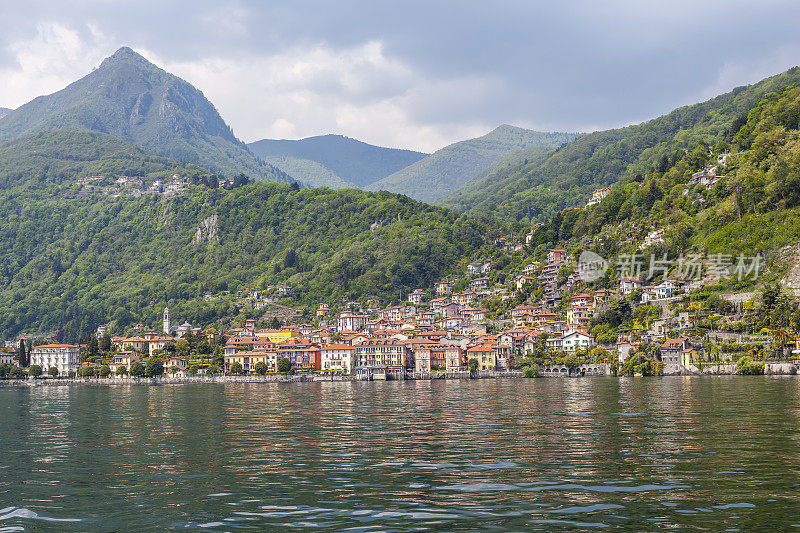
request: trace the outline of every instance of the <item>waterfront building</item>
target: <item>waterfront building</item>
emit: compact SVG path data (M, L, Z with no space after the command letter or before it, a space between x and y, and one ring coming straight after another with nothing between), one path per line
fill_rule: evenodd
M355 366L355 347L347 344L332 344L320 348L321 366L322 371L340 372L344 374L352 374Z
M71 370L76 370L80 364L80 349L78 345L64 344L45 344L47 345L35 346L30 353L30 364L40 366L46 372L49 368L54 367L58 369L60 375L65 375Z

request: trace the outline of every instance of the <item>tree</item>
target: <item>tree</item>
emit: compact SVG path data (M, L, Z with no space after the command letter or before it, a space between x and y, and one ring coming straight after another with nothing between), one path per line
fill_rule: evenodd
M280 329L281 325L282 325L280 321L279 321L277 317L273 317L270 322L269 324L269 328L272 329L276 329L274 330Z
M95 371L94 367L90 366L80 366L77 373L78 377L89 378L93 377L95 375Z
M99 341L98 347L101 352L109 352L111 349L111 338L108 333L104 333Z
M259 361L254 367L255 374L262 375L262 376L266 374L268 370L267 365L263 361Z
M569 354L562 359L562 364L566 366L570 369L577 368L580 364L578 357L574 354Z
M67 374L67 377L70 379L74 379L75 375L75 371L73 370L69 370Z
M296 252L294 248L290 248L286 253L283 263L283 268L289 268L293 267L297 265L297 256Z
M220 367L215 364L209 366L206 373L209 375L216 375L220 373Z
M157 377L163 375L164 371L163 361L155 358L150 358L147 362L145 366L145 375L148 377Z
M199 366L197 364L193 364L188 367L187 372L190 375L195 375L197 374L199 370Z
M28 371L29 375L35 378L37 378L41 376L43 372L42 367L38 365L31 365L28 369Z
M117 367L116 371L116 375L120 377L123 377L127 372L127 368L125 365L121 365Z
M479 366L479 363L477 359L473 358L472 358L468 360L468 365L469 371L473 373L477 371Z
M27 354L24 340L20 339L19 345L17 353L18 362L20 367L27 367L28 365Z
M96 357L99 353L99 347L98 340L96 335L91 335L87 343L87 357Z
M58 368L54 367L50 367L48 370L48 374L53 378L57 378L59 374L59 372Z
M102 365L99 370L99 376L102 378L107 378L111 373L110 367L107 365Z
M145 367L142 363L137 361L132 364L130 368L130 376L138 378L145 376Z
M8 374L11 379L25 379L26 375L26 374L22 368L18 366L13 366L15 367L12 367Z
M218 345L214 347L213 363L218 369L224 366L224 352L222 348Z
M230 371L232 375L240 375L244 373L244 370L242 364L238 362L236 362L231 365Z
M179 339L175 344L178 356L186 357L190 354L191 348L189 341L185 339Z
M530 366L525 366L523 369L523 376L526 378L533 378L540 377L540 373L538 365L537 366L535 363Z
M279 373L286 374L291 372L292 368L291 361L287 358L284 357L278 362L277 369Z
M176 355L177 351L177 346L175 341L169 341L165 343L162 353L166 353L172 356Z
M753 361L751 357L745 356L738 361L736 365L736 373L740 375L764 375L764 363L758 363Z

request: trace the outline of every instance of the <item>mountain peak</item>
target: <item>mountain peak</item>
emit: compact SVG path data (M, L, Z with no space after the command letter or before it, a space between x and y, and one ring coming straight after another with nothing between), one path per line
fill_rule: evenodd
M163 70L129 47L123 46L101 63L100 67L56 93L37 98L5 116L0 124L0 142L44 130L83 129L99 131L132 143L151 153L204 167L213 172L232 176L242 172L258 179L288 182L292 179L273 167L258 160L235 136L213 105L200 91L184 80Z
M125 64L129 64L141 66L147 66L153 68L159 68L128 46L123 46L111 55L103 60L100 66L101 69L115 65Z
M111 57L115 58L119 58L128 56L139 57L143 57L137 53L131 48L127 46L121 46Z

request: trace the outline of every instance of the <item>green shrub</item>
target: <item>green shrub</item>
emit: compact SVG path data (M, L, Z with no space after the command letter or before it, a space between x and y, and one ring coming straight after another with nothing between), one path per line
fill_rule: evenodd
M522 371L525 378L536 378L541 376L538 365L534 364L533 365L524 367Z
M752 358L745 356L740 359L736 364L736 374L741 375L764 375L764 363L753 362Z

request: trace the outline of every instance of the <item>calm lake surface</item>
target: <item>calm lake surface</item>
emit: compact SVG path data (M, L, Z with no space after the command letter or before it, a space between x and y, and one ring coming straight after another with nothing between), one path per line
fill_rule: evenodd
M800 379L793 377L674 377L392 382L384 383L206 384L155 386L0 387L0 532L30 530L87 531L183 529L217 531L248 529L383 531L468 530L668 530L672 529L743 530L784 530L800 525Z

